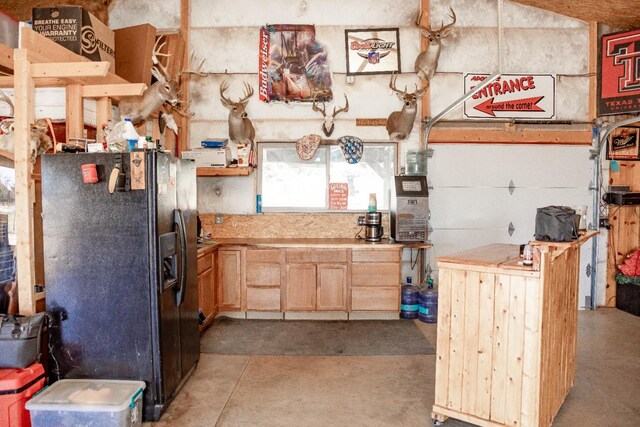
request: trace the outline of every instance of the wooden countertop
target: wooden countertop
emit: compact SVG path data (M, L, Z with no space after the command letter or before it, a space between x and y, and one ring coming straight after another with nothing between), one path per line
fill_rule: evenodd
M243 246L266 247L284 248L293 247L334 248L381 249L400 248L408 246L402 243L392 242L385 238L380 242L366 242L362 239L330 239L326 238L312 239L308 238L298 239L283 239L273 238L251 239L234 239L227 238L223 239L215 239L215 242L224 246ZM425 246L430 247L431 245Z
M492 244L437 258L437 262L445 262L488 267L492 267L496 268L505 263L514 259L519 258L519 245L511 244Z
M523 265L519 263L520 259L519 255L520 245L514 244L501 244L497 243L487 245L453 254L436 258L439 263L452 263L473 266L510 269L515 270L533 271L532 267ZM542 246L541 251L555 251L556 249L561 252L570 247L581 245L599 233L595 230L590 230L579 236L579 238L571 242L558 242L530 241L529 245Z

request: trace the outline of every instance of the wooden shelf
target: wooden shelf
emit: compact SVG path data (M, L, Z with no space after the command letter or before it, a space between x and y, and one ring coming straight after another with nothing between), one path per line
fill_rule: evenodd
M254 168L251 166L247 167L229 167L225 168L203 167L197 168L197 176L200 177L228 176L247 176L253 173Z

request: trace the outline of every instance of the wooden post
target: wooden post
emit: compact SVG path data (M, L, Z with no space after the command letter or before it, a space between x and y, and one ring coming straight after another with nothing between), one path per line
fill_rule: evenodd
M78 84L71 84L66 87L66 136L67 140L70 138L84 138L84 133L83 101L82 94L82 86Z
M111 118L111 102L110 98L106 97L101 97L96 99L96 136L97 142L102 142L103 133L102 130L102 125L108 122Z
M597 100L598 96L597 91L597 82L598 50L599 49L598 42L598 29L597 22L589 22L589 51L588 62L589 84L589 120L594 120L597 116Z
M190 34L189 30L190 26L190 15L189 0L181 0L181 12L180 29L184 42L184 57L183 66L190 70L191 65L189 61L190 59ZM181 117L179 121L180 125L179 127L181 133L178 146L179 150L178 154L183 150L189 149L190 141L190 117ZM181 101L183 106L188 106L190 98L190 74L185 74L182 78L181 82L182 90L182 97Z
M420 131L420 138L419 149L425 149L427 141L425 139L423 123L423 120L431 115L430 106L430 87L421 99ZM420 0L420 7L423 14L421 20L421 24L428 26L430 19L430 7L429 0ZM427 49L429 43L428 39L422 36L421 32L417 32L420 39L420 43L421 51Z
M36 310L36 304L33 287L35 283L34 239L33 223L34 189L31 175L33 166L30 160L30 125L33 120L34 111L33 102L35 86L31 73L30 63L25 49L15 49L14 54L14 70L15 138L14 142L15 148L14 160L16 179L16 212L15 216L17 240L17 274L19 305L19 313L23 315L33 315Z

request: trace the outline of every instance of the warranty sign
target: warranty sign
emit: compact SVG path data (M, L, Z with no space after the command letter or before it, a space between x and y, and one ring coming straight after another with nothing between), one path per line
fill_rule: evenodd
M553 119L555 115L555 77L551 75L533 75L503 74L494 81L475 94L464 103L465 118L500 119ZM469 74L465 74L464 81L465 93L480 85L490 74Z

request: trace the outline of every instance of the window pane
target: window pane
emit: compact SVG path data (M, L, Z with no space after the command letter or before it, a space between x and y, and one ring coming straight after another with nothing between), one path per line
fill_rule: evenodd
M347 183L349 187L348 194L348 210L366 210L368 206L369 193L377 193L377 209L389 209L390 185L393 185L395 155L394 144L376 145L369 144L364 147L362 159L356 164L350 164L346 162L341 149L337 146L332 146L330 153L330 183Z
M327 189L326 168L326 147L319 147L314 157L310 160L301 160L294 147L262 147L261 174L262 208L308 208L325 209Z

